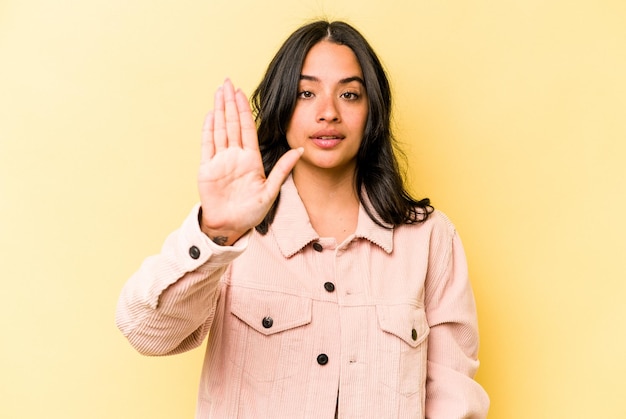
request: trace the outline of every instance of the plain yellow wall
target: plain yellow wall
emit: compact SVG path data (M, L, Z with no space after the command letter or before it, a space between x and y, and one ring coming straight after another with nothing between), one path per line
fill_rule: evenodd
M146 255L157 252L165 235L178 226L194 201L200 127L215 87L228 75L249 94L282 40L305 20L319 16L350 20L369 38L390 72L396 99L395 126L409 156L411 186L420 195L427 195L455 221L466 246L480 315L482 365L478 377L492 398L491 419L624 418L626 362L626 196L626 4L623 0L409 1L318 0L314 1L84 0L3 0L0 4L0 254L2 294L0 306L0 418L125 419L191 418L193 414L202 350L171 358L146 358L135 353L114 327L114 309L120 288Z

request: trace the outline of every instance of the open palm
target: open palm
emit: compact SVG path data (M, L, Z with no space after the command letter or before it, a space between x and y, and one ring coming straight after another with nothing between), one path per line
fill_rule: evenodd
M206 117L203 129L201 159L198 178L198 186L202 209L201 228L212 239L220 244L231 244L253 227L260 223L267 213L278 194L282 184L300 157L303 150L291 150L283 155L266 179L259 149L255 122L246 96L239 90L235 91L234 86L227 79L215 94L215 107Z

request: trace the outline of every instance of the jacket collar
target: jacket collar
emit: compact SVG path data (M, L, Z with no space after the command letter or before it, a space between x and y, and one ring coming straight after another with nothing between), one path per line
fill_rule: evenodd
M281 188L280 200L274 221L269 230L275 237L282 254L288 258L294 255L311 242L319 240L319 236L312 226L308 215L291 176L290 175ZM380 247L387 253L391 253L393 249L393 229L380 227L369 217L361 204L359 210L357 226L354 237L367 240Z

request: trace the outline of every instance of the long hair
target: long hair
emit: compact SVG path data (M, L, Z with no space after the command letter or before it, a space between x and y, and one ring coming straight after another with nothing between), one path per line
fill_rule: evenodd
M369 110L361 146L357 155L355 186L360 201L370 218L377 224L386 228L425 221L433 210L428 199L416 200L406 190L394 149L394 141L390 126L391 114L391 89L382 64L367 41L355 28L344 22L330 22L321 20L304 25L289 36L270 63L264 77L252 96L252 105L258 127L259 144L266 175L270 172L278 160L289 148L286 137L286 130L295 108L302 67L307 54L312 47L323 40L350 47L361 66L369 103ZM279 196L263 220L255 229L264 235L273 221L279 204Z

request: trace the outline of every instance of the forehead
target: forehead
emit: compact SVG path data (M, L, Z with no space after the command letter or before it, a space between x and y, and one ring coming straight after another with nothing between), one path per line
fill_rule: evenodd
M341 79L356 76L362 77L362 70L358 60L355 54L350 47L324 40L314 45L307 54L304 61L302 69L302 75L320 77L325 76L329 78L336 78Z

